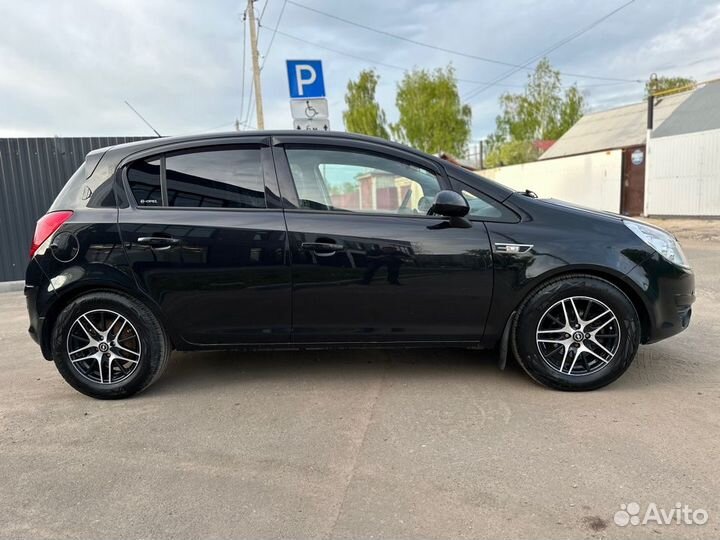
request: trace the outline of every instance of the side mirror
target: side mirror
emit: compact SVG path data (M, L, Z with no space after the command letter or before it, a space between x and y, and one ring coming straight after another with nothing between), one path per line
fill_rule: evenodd
M433 203L428 211L428 215L439 215L447 217L463 217L467 215L470 209L467 200L460 194L456 192L448 190L444 190L437 193Z

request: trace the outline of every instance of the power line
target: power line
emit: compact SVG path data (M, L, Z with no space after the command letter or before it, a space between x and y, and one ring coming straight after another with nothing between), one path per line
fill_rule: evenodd
M405 66L406 67L386 63L360 56L337 49L316 43L282 31L277 30L276 33L284 37L341 55L375 65L405 72L411 70L412 68ZM485 82L460 78L456 78L456 81L474 84L486 84ZM505 84L504 86L521 88L526 85L514 84Z
M343 51L323 45L277 30L276 33L284 37L298 41L306 44L338 54L375 65L405 72L410 70L411 68L386 63L367 58ZM460 78L456 78L456 81L474 84L486 84L485 82ZM504 85L502 86L523 87L525 85Z
M489 63L522 69L532 70L524 65L494 59L434 45L402 36L383 30L379 29L310 7L293 0L286 0L291 4L305 10L313 12L372 32L416 45L443 52ZM582 78L612 81L623 82L641 82L643 81L637 80L581 74L565 72L560 72L565 75Z
M276 29L276 33L284 37L344 56L374 65L405 72L413 68L406 66L401 66L382 62L350 53L301 38L296 36ZM635 80L628 82L615 82L585 85L581 86L584 88L630 84L636 84ZM455 78L459 82L480 85L490 84L487 82L461 78ZM498 86L517 88L525 88L525 84L509 84L495 84Z
M390 32L378 29L329 13L299 3L293 0L288 0L288 2L298 7L360 28L389 37L417 45L433 49L440 51L490 63L509 66L515 66L513 64L493 59L450 49L433 45L402 36L394 34Z
M262 71L273 44L276 35L284 12L287 5L287 0L285 0L283 4L271 36L270 41L267 48L261 64L260 69ZM261 27L260 21L258 21L258 25Z
M338 54L358 60L371 63L376 65L399 70L406 71L407 68L400 66L381 62L366 58L316 43L282 31L276 30L275 33L285 37L291 39L322 49Z
M262 10L258 18L258 23L261 21L265 13L267 7L269 3L269 0L266 0Z
M522 69L527 69L530 64L559 48L589 31L615 14L632 4L636 0L630 0L579 30L569 35L525 61L523 64L507 72L481 88L472 91L463 99L466 101L475 97L492 86L508 78Z

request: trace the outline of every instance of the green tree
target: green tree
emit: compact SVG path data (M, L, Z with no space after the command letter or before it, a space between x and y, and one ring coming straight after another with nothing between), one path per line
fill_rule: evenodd
M645 84L645 96L647 97L652 94L674 90L678 92L689 89L687 86L694 85L696 81L691 78L679 76L662 76L660 77L654 77L648 80ZM667 92L671 94L676 92Z
M531 142L538 140L556 140L582 117L585 105L584 98L577 86L573 85L563 91L559 71L553 69L548 59L544 58L537 65L533 73L529 73L527 85L522 93L504 93L500 98L501 114L496 117L496 131L488 138L489 152L486 161L487 166L500 166L536 160L539 154Z
M379 77L374 70L362 70L359 75L357 81L349 80L345 100L348 109L342 113L346 131L389 139L389 135L386 125L386 118L384 112L376 101L375 95Z
M499 167L501 166L536 161L539 157L541 153L531 141L510 141L499 145L492 150L484 160L484 166L487 168Z
M549 132L547 137L542 137L551 140L557 140L583 116L585 108L585 100L583 95L578 88L576 84L574 84L566 89L563 100L561 104L559 115L559 120L553 131Z
M447 152L457 155L462 155L467 147L471 132L471 107L461 103L453 68L449 67L430 71L419 69L407 72L397 88L396 103L399 114L398 122L390 125L390 130L396 139L427 153Z

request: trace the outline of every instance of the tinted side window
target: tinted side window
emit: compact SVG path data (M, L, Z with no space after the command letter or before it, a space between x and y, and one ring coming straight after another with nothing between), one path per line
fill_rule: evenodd
M221 149L171 155L166 156L166 178L168 202L169 206L182 207L249 208L266 208L260 153L260 149Z
M490 218L498 218L502 217L502 211L495 206L465 189L462 189L461 193L469 203L470 209L469 215L473 217Z
M440 188L438 178L429 171L399 160L357 151L313 148L287 148L286 153L299 198L301 207L319 210L336 210L404 214L426 214Z
M452 178L451 181L454 190L462 194L468 202L470 209L467 217L489 221L510 222L517 222L518 218L514 213L501 204L477 190L458 181Z
M160 162L160 158L153 158L148 160L141 160L132 164L127 171L128 183L138 206L162 206L161 183L160 177L161 171Z

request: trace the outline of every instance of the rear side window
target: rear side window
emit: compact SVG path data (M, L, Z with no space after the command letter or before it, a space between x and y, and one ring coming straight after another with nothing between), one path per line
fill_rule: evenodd
M161 179L161 163L159 158L148 160L143 160L136 162L129 168L127 173L129 186L138 206L146 207L149 206L154 207L162 205Z
M252 208L265 208L264 186L259 149L228 149L172 155L166 156L166 170L168 205L176 207Z
M264 182L259 148L219 147L153 157L133 163L127 170L128 184L138 207L157 207L164 206L190 208L266 208Z

